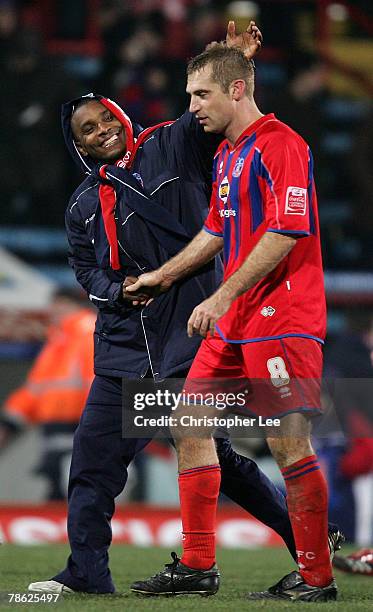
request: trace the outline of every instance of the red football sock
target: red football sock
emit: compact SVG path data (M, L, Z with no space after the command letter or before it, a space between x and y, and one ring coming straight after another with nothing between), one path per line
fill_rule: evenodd
M304 458L281 470L286 483L287 495L287 504L295 541L299 568L300 573L307 584L321 587L329 585L332 579L332 571L328 543L328 504L327 485L324 477L320 469L316 455Z
M179 474L179 489L183 535L183 554L181 560L186 566L196 569L210 569L215 562L215 547L216 513L221 478L219 465L209 465L186 470Z

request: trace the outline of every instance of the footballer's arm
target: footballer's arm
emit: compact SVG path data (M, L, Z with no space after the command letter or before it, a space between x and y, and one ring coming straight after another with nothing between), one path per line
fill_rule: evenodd
M193 311L188 323L188 335L192 336L195 332L205 337L209 331L214 334L215 324L229 309L234 300L271 272L288 254L296 243L296 239L284 234L267 232L262 237L239 269L224 282L215 293L196 307Z
M155 294L167 291L173 283L191 274L214 258L223 249L223 238L209 233L202 229L188 245L175 256L158 269L151 272L142 274L134 284L126 287L126 291L130 293L139 291L141 287L154 288Z

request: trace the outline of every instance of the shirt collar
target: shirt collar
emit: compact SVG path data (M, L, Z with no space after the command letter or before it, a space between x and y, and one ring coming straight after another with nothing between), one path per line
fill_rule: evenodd
M245 139L250 136L255 132L265 123L270 120L276 120L274 113L270 113L261 117L257 120L249 125L240 135L231 149L234 149Z

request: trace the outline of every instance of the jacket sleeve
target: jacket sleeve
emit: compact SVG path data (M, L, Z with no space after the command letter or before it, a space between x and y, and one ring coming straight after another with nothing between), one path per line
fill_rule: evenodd
M172 165L176 165L183 174L186 180L207 182L211 185L211 175L214 155L222 139L222 135L210 134L206 134L194 115L187 110L183 115L178 118L171 126L163 128L164 133L166 137L167 155L174 158L170 160Z
M113 282L109 277L106 271L100 268L97 262L95 250L85 229L85 224L80 212L78 205L70 202L66 214L65 219L68 241L68 262L74 271L76 278L79 283L87 293L89 298L95 306L101 309L111 309L115 311L123 311L125 305L121 299L121 292L122 282Z

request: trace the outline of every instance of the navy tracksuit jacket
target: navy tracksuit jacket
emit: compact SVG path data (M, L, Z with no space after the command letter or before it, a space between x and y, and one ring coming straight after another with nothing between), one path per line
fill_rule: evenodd
M78 99L63 106L62 123L66 143L74 159L88 175L72 196L65 214L69 246L69 259L78 280L98 309L95 337L95 377L75 438L70 476L68 529L71 551L66 568L53 578L75 590L96 593L114 592L114 587L108 566L108 551L111 541L110 520L114 511L114 499L125 486L129 462L148 443L149 439L123 439L121 433L122 377L141 378L150 371L156 383L169 376L184 376L198 348L200 338L187 339L186 323L194 307L213 292L220 277L220 261L212 262L194 276L179 284L155 300L144 310L121 303L121 285L125 277L156 268L185 245L201 228L208 209L213 154L217 144L216 137L206 136L193 115L187 112L174 123L152 130L135 154L129 170L109 165L105 172L117 195L115 214L121 264L121 270L113 270L110 265L110 253L99 201L100 167L90 158L80 156L73 142L69 119ZM222 471L221 491L282 536L293 557L296 553L285 498L252 461L235 453L227 439L220 439L217 445ZM141 133L139 126L133 125L120 108L116 107L115 114L124 125L128 142ZM104 105L108 100L97 96Z

